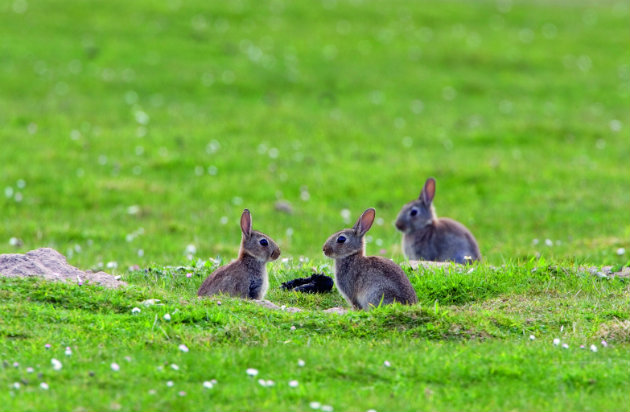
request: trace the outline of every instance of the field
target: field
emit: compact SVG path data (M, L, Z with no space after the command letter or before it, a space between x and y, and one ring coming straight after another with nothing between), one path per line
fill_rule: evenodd
M629 5L622 1L425 1L325 0L320 2L84 1L13 0L0 6L0 253L20 253L43 246L57 248L76 267L113 272L131 285L121 291L0 277L0 402L10 410L311 410L315 401L338 410L626 410L630 400L630 289L625 279L605 279L583 273L582 266L630 265L629 127L630 69L627 39ZM301 296L279 290L280 282L321 270L331 275L331 263L320 250L328 235L350 225L367 207L376 207L378 221L371 231L366 251L394 259L405 268L420 299L419 306L380 308L369 313L327 314L321 310L345 305L340 295ZM428 176L437 178L436 211L465 223L478 239L485 262L463 270L412 270L405 261L393 222L401 206L416 197ZM229 298L198 301L194 292L217 265L235 258L240 238L238 220L244 207L251 209L254 227L278 241L285 259L269 264L271 302L303 309L295 314ZM141 304L148 299L160 299L163 306ZM51 358L62 361L62 370L53 370ZM274 380L274 386L261 386L257 379ZM260 371L256 377L246 375L248 367Z

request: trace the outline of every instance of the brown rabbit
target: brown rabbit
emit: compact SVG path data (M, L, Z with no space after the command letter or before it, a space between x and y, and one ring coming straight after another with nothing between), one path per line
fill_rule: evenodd
M400 211L395 224L398 230L403 232L402 245L405 256L410 260L451 261L462 264L472 261L481 260L480 250L476 240L470 231L462 224L449 218L437 218L432 202L435 194L436 182L434 178L428 178L418 199L407 203Z
M335 259L335 284L342 295L351 306L359 309L368 310L381 304L385 305L397 302L404 304L413 304L417 302L417 296L409 280L401 268L391 260L375 256L364 257L365 247L363 237L372 225L375 217L375 209L371 208L364 212L352 229L345 229L334 234L326 241L323 247L324 254L328 257Z
M238 259L230 264L218 268L203 282L198 291L198 296L208 296L221 293L241 298L262 299L265 295L268 288L268 276L266 270L266 263L277 259L280 255L280 250L277 244L266 235L260 232L252 230L252 221L250 211L245 209L241 217L242 240Z

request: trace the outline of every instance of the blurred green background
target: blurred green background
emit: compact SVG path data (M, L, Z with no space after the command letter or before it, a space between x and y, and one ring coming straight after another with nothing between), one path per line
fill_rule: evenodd
M302 2L280 1L13 1L0 4L0 252L24 251L48 245L59 250L78 266L121 270L130 265L169 264L188 259L185 255L234 257L240 238L238 219L244 206L252 210L254 226L279 242L285 256L324 259L320 248L329 234L351 224L366 207L376 207L378 222L370 232L369 253L401 259L400 236L392 224L401 205L417 196L427 176L437 178L437 214L458 219L474 232L486 260L494 264L541 255L553 260L599 264L627 262L630 249L629 124L630 70L627 1L371 1L363 0ZM291 204L292 214L277 210L279 200Z

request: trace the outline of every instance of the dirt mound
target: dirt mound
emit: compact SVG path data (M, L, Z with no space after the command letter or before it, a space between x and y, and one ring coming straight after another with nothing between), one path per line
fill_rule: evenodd
M114 276L103 272L94 273L90 271L83 271L68 264L65 257L54 249L48 248L41 248L22 254L4 254L0 255L0 276L11 277L27 277L36 276L52 281L63 281L81 284L85 283L94 284L110 288L116 288L127 283L115 279Z

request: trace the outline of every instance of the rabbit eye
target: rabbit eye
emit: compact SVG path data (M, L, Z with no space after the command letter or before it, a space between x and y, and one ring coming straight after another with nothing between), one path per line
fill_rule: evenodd
M410 215L412 216L416 216L418 214L418 210L414 208L412 210L411 208Z
M346 241L346 237L342 235L337 238L337 243L344 243Z
M264 238L260 240L259 243L263 246L268 246L268 242L266 238L265 240Z

